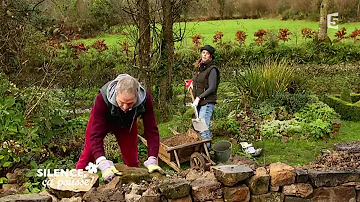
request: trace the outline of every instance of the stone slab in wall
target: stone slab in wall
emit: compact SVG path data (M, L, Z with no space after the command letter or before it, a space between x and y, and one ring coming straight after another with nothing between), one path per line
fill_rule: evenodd
M355 187L336 186L338 187L320 187L315 189L312 196L311 201L312 202L337 202L341 201L346 202L355 202L356 200L356 192L354 188Z
M308 170L309 176L309 178L311 182L314 187L329 187L336 186L349 182L354 182L359 181L360 177L360 171L355 171L357 170L351 171L319 171L311 169Z

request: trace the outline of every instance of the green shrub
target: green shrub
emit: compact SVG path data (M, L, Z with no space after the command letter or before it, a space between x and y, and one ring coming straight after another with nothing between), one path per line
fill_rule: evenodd
M344 101L339 98L338 98L333 95L326 95L322 97L322 100L335 110L336 112L340 114L342 119L347 120L356 121L360 121L360 107L359 105Z
M71 154L78 156L80 153L79 147L82 147L87 118L79 117L75 119L67 120L65 116L64 109L66 102L60 98L59 91L37 88L29 88L22 90L18 89L5 78L3 74L0 74L0 133L3 134L0 138L0 174L16 167L26 167L31 159L39 163L46 161L47 159L57 157L62 158Z
M269 97L265 101L253 106L252 109L255 113L263 117L265 117L275 110L276 108L281 107L285 107L286 111L292 114L297 112L301 109L306 106L306 105L310 100L314 98L314 95L310 95L309 93L296 93L292 94L287 92L283 93L278 93Z
M333 109L326 104L318 100L314 101L316 102L313 101L313 103L309 103L303 108L298 112L294 114L295 117L304 119L309 122L314 121L318 119L323 120L327 120L331 121L335 119L339 119L340 117L338 113Z
M332 128L332 122L334 119L338 119L341 117L334 110L324 103L318 100L317 96L308 96L308 102L300 108L291 116L286 116L286 110L282 111L282 119L279 112L280 107L273 107L271 112L269 112L270 116L265 117L265 121L260 125L260 132L262 137L267 138L280 137L284 136L298 138L313 138L317 139L322 138L326 138L330 137L330 133Z
M237 72L235 78L235 84L239 90L239 91L244 90L250 97L254 101L263 101L265 98L276 94L285 92L293 79L293 75L294 69L283 61L278 63L276 62L268 62L262 66L253 66Z
M211 126L211 132L213 137L218 136L227 136L237 138L241 135L240 130L240 123L233 117L229 116L229 117L222 118L214 120Z
M351 91L349 87L349 83L346 81L344 84L342 91L340 96L341 100L348 102L351 102L351 94L350 96Z
M294 119L289 119L291 120L282 120L284 121L278 120L266 121L262 124L260 126L261 135L262 137L267 139L276 138L280 138L284 135L287 136L294 137L302 135L304 130L303 129L298 121Z
M109 0L92 0L90 5L89 6L89 14L94 22L97 27L98 25L99 29L107 30L110 26L111 26L115 25L113 21L114 18L112 14L114 13L115 8L113 8Z
M332 121L341 117L335 111L335 110L330 107L326 104L320 101L317 101L313 103L309 103L303 108L298 112L294 114L295 118L301 122L301 127L303 128L304 132L308 137L315 138L319 138L328 137L331 130L332 125Z

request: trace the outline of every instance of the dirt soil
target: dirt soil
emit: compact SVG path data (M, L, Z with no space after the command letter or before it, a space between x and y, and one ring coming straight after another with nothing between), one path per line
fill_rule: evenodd
M319 170L354 170L356 169L360 170L360 141L357 141L353 142L348 142L335 144L334 147L335 151L331 152L323 152L323 154L322 155L318 157L316 161L305 166L303 167Z
M169 147L172 147L184 144L189 143L200 141L203 139L198 135L198 133L191 129L186 132L188 133L182 134L178 134L161 140L162 143Z

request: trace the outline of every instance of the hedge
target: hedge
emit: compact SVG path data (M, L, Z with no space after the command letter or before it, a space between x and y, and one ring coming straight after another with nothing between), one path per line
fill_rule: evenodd
M352 103L344 101L339 98L336 97L336 95L326 95L322 97L323 102L324 102L331 107L338 113L340 114L342 119L346 120L355 121L360 121L360 104L359 102L355 103Z
M351 99L352 103L356 103L356 102L360 101L360 94L351 94L350 97L351 95Z

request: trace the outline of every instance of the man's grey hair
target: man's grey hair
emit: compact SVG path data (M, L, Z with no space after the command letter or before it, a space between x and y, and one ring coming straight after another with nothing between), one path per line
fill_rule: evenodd
M125 76L125 77L120 79L117 84L115 89L116 95L124 93L137 94L140 87L140 85L138 81L134 78L130 76Z

